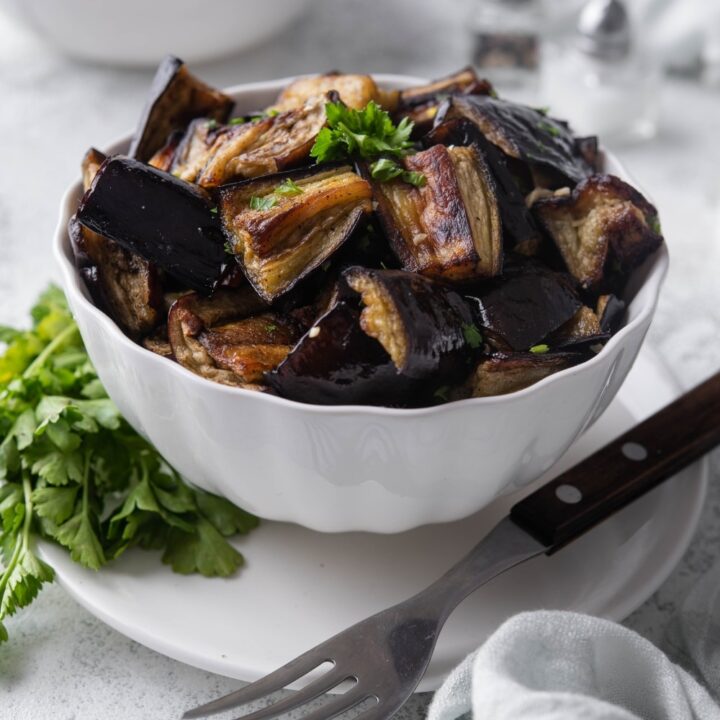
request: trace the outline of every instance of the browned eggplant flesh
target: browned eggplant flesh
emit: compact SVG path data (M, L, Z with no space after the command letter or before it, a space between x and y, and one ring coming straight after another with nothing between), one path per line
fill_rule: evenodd
M483 358L478 364L469 382L469 396L474 397L484 397L508 394L521 390L559 371L577 364L581 357L576 353L556 352L542 354L530 353L504 353L498 352Z
M289 290L301 279L327 261L353 233L361 219L371 213L371 187L348 165L318 166L311 170L271 176L224 186L216 192L219 214L230 251L236 256L250 282L260 296L269 301L275 300Z
M484 277L493 277L502 271L502 231L496 185L480 150L474 146L467 147L436 145L405 159L404 166L409 171L420 173L425 177L425 184L419 188L399 178L389 182L374 182L373 187L379 217L393 250L400 260L404 269L431 277L454 281L462 281Z
M604 172L604 153L597 137L576 137L567 123L541 110L504 99L471 68L413 87L395 88L367 74L334 72L295 78L264 105L236 106L232 97L193 76L181 60L169 55L160 65L126 157L89 150L82 163L84 193L67 229L78 270L92 298L127 335L166 362L174 362L208 380L306 403L417 407L515 392L596 355L626 321L626 307L642 278L641 265L663 242L656 208L628 183Z
M616 278L627 274L658 248L662 242L656 210L639 192L623 181L613 175L595 175L582 182L570 193L538 200L533 206L533 210L554 241L569 270L583 288L597 290L608 284L606 276L611 268Z

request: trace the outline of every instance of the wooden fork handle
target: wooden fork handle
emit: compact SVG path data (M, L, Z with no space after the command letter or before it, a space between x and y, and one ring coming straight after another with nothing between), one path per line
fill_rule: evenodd
M510 516L515 523L549 548L548 555L556 551L699 458L720 442L720 372L709 379L521 501L512 508Z

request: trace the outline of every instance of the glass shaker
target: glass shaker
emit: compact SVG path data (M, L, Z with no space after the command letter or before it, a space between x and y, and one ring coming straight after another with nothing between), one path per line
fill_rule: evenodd
M600 135L603 140L611 144L620 144L650 138L656 134L659 108L660 68L644 51L634 32L630 18L622 0L590 0L582 10L574 36L562 44L545 48L542 70L541 97L552 115L569 120L575 132L582 135Z
M539 77L541 26L543 17L541 0L475 0L471 22L473 37L473 63L481 76L486 77L500 90L508 89L532 92L537 89Z

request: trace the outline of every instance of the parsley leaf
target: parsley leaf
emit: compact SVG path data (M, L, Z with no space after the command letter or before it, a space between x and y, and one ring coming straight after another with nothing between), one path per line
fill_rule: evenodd
M529 348L529 352L536 354L546 354L549 350L549 346L546 344L538 344Z
M319 162L344 159L356 156L366 159L374 158L384 154L401 157L407 154L413 147L410 137L414 124L407 118L403 118L398 125L394 124L389 114L372 100L362 110L351 109L340 102L325 103L327 126L321 129L309 154Z
M251 196L249 205L252 210L267 211L276 205L278 201L276 197L272 194L263 197Z
M225 538L254 529L259 520L224 500L186 485L150 444L135 433L106 394L92 366L61 291L52 287L41 296L32 311L33 325L29 330L1 329L0 340L7 345L0 357L0 596L0 642L8 637L2 621L32 601L44 583L53 581L54 571L37 557L32 547L35 533L68 549L73 560L95 571L133 546L162 551L162 559L179 572L199 572L207 576L232 574L243 562L243 558Z
M476 349L482 345L483 339L482 335L476 326L473 324L468 323L463 325L462 330L466 342L472 349Z
M381 158L370 165L371 176L381 182L386 182L395 178L399 177L404 181L409 183L417 187L423 187L426 183L426 178L424 174L414 171L407 171L394 160L387 158Z
M275 195L288 196L293 196L301 194L305 191L290 178L287 178L279 185L273 191Z

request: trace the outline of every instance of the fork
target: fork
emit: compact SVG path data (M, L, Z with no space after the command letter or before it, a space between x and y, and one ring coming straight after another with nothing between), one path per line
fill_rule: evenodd
M509 514L459 562L437 581L411 598L367 618L318 645L268 675L228 695L186 712L183 719L199 718L260 700L329 663L329 668L298 691L256 711L240 715L237 720L267 720L303 706L346 683L352 687L331 697L324 705L306 714L302 720L329 720L363 705L362 712L353 720L384 720L400 708L414 691L428 667L439 633L448 617L463 599L499 574L534 557L554 553L701 456L720 442L720 372L513 506Z

